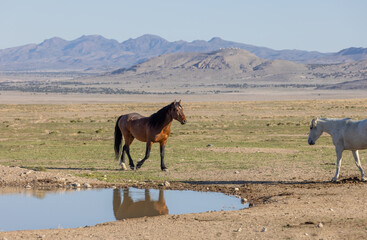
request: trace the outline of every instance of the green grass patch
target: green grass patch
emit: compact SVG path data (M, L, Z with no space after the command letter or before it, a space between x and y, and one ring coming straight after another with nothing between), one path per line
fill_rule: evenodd
M191 173L190 178L198 171L213 171L266 168L271 166L292 164L296 167L311 170L315 168L327 170L336 168L330 163L335 162L335 153L330 137L325 135L320 138L315 146L310 147L307 143L309 124L312 118L318 115L330 117L353 117L357 119L366 118L366 101L354 100L337 101L325 100L315 104L311 101L250 102L194 103L183 104L188 121L185 126L174 121L171 128L172 132L166 147L166 164L171 171L179 173ZM142 103L140 104L83 104L61 105L0 105L0 164L12 166L23 166L34 169L82 170L81 176L95 178L111 182L128 181L185 180L162 174L160 166L159 144L154 144L150 157L139 171L121 171L118 162L114 160L113 141L115 122L119 115L131 112L137 112L148 116L161 108L163 104ZM131 154L135 163L145 155L145 143L135 140L131 146ZM354 165L353 161L343 161L344 165Z

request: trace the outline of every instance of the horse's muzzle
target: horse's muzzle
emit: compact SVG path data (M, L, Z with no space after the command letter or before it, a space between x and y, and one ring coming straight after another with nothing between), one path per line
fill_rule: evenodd
M309 139L308 140L309 145L314 145L315 143L313 140Z
M186 120L182 120L181 123L183 126L187 121Z

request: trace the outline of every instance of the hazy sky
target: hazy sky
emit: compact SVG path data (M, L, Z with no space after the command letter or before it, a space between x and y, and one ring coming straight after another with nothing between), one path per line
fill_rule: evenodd
M57 36L67 40L72 40L84 35L98 34L110 39L114 39L120 42L146 34L153 34L158 35L170 41L184 40L188 41L199 40L208 40L216 36L226 40L267 47L279 50L286 49L314 50L324 52L335 52L348 47L367 47L367 0L222 0L132 0L128 1L120 0L0 0L0 49L24 45L30 43L39 43L46 39Z

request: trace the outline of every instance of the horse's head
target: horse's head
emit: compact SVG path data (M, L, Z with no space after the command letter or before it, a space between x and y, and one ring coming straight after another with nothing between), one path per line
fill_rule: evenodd
M176 100L171 104L171 112L173 119L177 120L178 121L182 124L185 124L187 121L183 111L183 109L181 105L181 100L178 102L177 103Z
M319 125L318 127L318 122L319 118L318 117L313 119L312 120L310 127L310 130L308 139L308 143L311 145L314 145L316 141L321 135L323 132L323 131Z

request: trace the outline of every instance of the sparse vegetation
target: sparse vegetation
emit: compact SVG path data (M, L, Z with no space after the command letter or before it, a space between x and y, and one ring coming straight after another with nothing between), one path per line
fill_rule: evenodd
M317 146L311 147L306 143L310 119L318 115L333 117L350 117L358 119L367 118L365 100L324 100L316 103L311 101L246 102L198 103L183 103L188 124L182 125L173 121L172 134L166 148L166 162L171 171L167 174L162 174L159 170L159 145L153 145L151 156L141 170L121 172L117 161L114 161L113 142L113 135L115 120L121 114L133 111L148 115L160 108L161 104L88 104L60 105L0 105L0 164L20 166L42 170L43 169L62 171L87 170L93 174L87 177L108 175L106 181L143 180L175 180L200 179L200 171L216 173L241 169L263 169L291 164L306 171L328 171L334 167L329 164L334 162L334 151L329 137L321 137ZM145 153L145 144L137 141L131 146L131 153L135 162ZM355 173L354 162L346 160L343 164L343 173L349 168Z
M40 167L34 167L34 170L37 171L46 171L46 168L42 166Z

